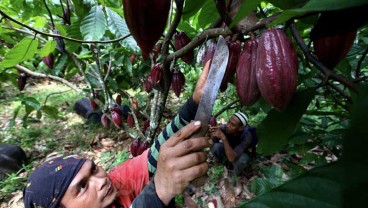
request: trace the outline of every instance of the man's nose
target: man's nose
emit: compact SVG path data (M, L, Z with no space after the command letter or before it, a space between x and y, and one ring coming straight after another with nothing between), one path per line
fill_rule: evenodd
M91 179L96 186L98 191L99 190L100 190L106 185L108 181L107 182L107 177L92 176L92 178Z

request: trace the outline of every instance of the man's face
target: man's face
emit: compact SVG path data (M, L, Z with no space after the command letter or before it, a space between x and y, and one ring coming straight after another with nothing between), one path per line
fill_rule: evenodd
M242 125L240 121L237 117L233 115L228 121L227 124L226 133L231 134L237 133L242 130L243 130L244 126Z
M101 208L106 207L112 203L116 197L118 192L116 188L112 184L108 177L107 173L102 169L94 164L94 162L88 159L83 165L78 173L72 181L60 202L65 208L82 208L86 207L91 208Z

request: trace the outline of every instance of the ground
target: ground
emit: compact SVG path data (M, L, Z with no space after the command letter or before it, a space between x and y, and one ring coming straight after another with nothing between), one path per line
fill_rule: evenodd
M73 112L73 104L81 96L61 85L44 80L30 83L23 92L19 92L16 88L10 85L5 87L0 96L0 110L1 124L0 139L1 143L11 143L20 145L26 152L30 159L21 172L12 174L6 179L0 182L0 207L23 207L21 190L25 183L27 177L32 170L48 158L67 153L74 153L87 156L103 167L108 170L113 166L132 157L129 151L132 139L124 131L112 126L105 128L98 125L86 124L84 120ZM206 177L201 178L203 186L198 187L190 186L191 197L187 192L176 198L177 207L207 207L208 203L214 199L228 207L234 207L273 187L281 184L293 176L298 174L296 170L291 171L282 163L289 157L286 153L279 153L271 157L259 156L241 176L236 177L222 165L214 163L210 154L208 161L211 168ZM60 118L56 120L45 115L40 120L34 119L24 128L21 121L21 116L17 117L15 126L9 129L9 123L13 117L13 111L20 103L16 98L27 96L34 96L42 103L48 95L56 92L65 92L60 94L54 94L48 98L47 104L58 107ZM177 99L170 99L164 120L167 124L174 115L183 100ZM294 157L296 164L301 158ZM30 118L35 118L37 114L33 113ZM25 114L21 110L19 115ZM288 160L291 165L293 160Z

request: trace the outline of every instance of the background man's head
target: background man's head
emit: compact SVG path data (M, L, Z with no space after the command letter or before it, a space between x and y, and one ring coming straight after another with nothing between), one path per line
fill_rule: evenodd
M230 134L236 133L242 131L247 125L248 119L246 115L241 112L238 112L231 116L227 123L227 125L226 132Z

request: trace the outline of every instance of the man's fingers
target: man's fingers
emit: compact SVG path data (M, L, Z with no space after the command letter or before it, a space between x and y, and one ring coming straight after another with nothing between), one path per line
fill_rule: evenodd
M184 170L180 171L181 177L185 178L185 180L189 182L207 173L207 172L209 168L207 161L202 163Z
M174 146L188 138L194 133L198 131L201 127L201 125L200 121L192 121L192 122L185 126L173 135L164 145L170 146L170 147Z
M184 170L189 168L200 164L206 162L207 158L207 154L205 152L201 151L202 152L196 152L189 154L185 155L181 157L176 158L172 163L168 164L168 166L169 170L173 171L178 170Z
M171 155L175 157L179 157L187 154L191 152L194 152L202 150L207 147L210 147L211 143L210 145L209 138L207 137L200 137L196 138L191 138L178 143L172 148L170 150Z

